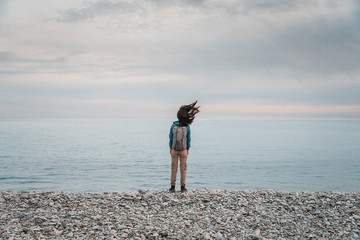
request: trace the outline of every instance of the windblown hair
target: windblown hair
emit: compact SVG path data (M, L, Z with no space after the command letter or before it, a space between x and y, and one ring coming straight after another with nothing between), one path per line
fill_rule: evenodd
M177 117L179 121L180 125L184 126L188 126L189 125L194 121L195 117L196 114L200 112L199 108L201 107L199 106L195 106L197 103L197 101L194 102L188 105L185 105L181 106L177 113Z

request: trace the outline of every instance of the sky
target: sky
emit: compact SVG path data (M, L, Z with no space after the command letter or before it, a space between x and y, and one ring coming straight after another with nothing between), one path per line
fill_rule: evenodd
M0 118L175 118L179 106L198 100L201 107L200 117L204 119L263 118L360 119L360 1L356 0L137 0L64 0L60 1L38 0L0 0Z

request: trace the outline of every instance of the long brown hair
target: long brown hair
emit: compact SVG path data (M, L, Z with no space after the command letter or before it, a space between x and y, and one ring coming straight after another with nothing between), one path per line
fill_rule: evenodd
M195 106L197 103L197 101L194 102L188 105L185 105L181 106L177 113L177 117L179 121L180 125L184 126L188 126L189 125L194 121L195 117L196 114L200 112L199 108L201 107L199 106Z

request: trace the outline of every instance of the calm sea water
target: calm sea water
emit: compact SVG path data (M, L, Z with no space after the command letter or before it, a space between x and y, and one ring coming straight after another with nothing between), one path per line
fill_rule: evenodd
M168 132L171 124L171 120L0 120L0 191L45 190L93 192L118 191L135 191L139 189L160 189L169 187L170 169L170 158L168 146ZM356 120L196 120L192 126L192 146L188 160L188 170L187 185L189 189L211 188L216 189L269 189L293 191L299 190L318 191L328 190L339 191L360 191L360 121Z

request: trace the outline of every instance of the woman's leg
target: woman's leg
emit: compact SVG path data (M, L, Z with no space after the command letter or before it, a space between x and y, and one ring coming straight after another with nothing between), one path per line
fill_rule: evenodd
M179 152L180 158L180 170L181 176L180 183L181 181L181 186L185 186L186 182L187 163L187 150L182 150L184 151Z
M177 171L178 167L178 161L179 151L177 151L173 149L171 152L171 186L174 186L176 182Z

